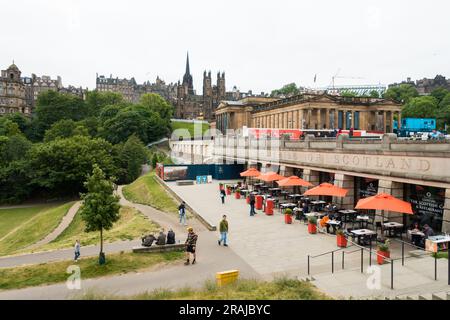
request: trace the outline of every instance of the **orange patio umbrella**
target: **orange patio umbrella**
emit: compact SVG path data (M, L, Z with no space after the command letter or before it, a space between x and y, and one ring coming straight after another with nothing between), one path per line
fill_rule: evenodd
M249 168L249 169L245 171L240 173L240 176L243 177L257 177L261 175L261 173L255 168Z
M349 190L341 188L329 183L322 183L320 185L308 190L304 193L304 195L309 196L330 196L341 197L345 197L348 191Z
M411 203L398 199L391 195L383 193L381 193L374 196L369 197L360 199L354 209L361 209L384 210L391 211L408 214L413 214Z
M271 182L284 179L285 177L278 174L274 172L265 172L267 173L263 173L257 177L256 178L260 180L262 180L266 182Z
M357 209L382 210L382 222L384 222L384 210L408 214L413 214L412 207L410 203L396 198L389 194L381 193L374 196L369 197L360 199L354 209ZM384 228L382 223L381 225L382 237L384 237Z
M299 186L308 187L312 186L312 184L302 179L297 176L290 176L290 177L277 181L277 184L281 187Z

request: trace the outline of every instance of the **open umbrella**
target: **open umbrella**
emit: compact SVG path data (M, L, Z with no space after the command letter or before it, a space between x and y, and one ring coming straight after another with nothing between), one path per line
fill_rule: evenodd
M240 173L240 176L243 177L257 177L262 174L255 168L249 168L249 169L245 171Z
M290 177L277 181L277 184L281 187L299 186L308 187L312 186L313 185L309 182L302 179L297 176L290 176Z
M320 185L308 190L304 193L304 195L309 196L328 196L341 197L345 197L348 191L348 189L344 189L329 183L322 183Z
M412 207L410 203L396 198L389 194L381 193L374 196L369 197L360 199L354 209L356 209L382 210L382 220L384 223L384 210L408 214L413 214ZM381 225L382 235L384 234L383 229L383 222Z
M256 178L260 180L262 180L266 182L271 182L284 179L285 177L278 174L274 172L265 172L267 173L263 173L257 177Z

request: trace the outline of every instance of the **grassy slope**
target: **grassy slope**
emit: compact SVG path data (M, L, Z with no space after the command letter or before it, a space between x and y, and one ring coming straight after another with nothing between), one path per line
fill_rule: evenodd
M194 137L194 123L176 122L171 122L171 127L173 131L177 129L187 129L192 137L193 135ZM204 133L208 128L209 130L209 124L205 123L203 123L201 124L202 128L202 133Z
M71 202L58 206L42 210L30 219L23 223L12 232L11 232L0 241L0 255L12 254L17 252L42 239L57 227L69 209L75 202Z
M0 238L2 238L10 232L38 214L38 213L46 210L54 206L50 205L37 205L32 207L11 209L0 209Z
M146 300L168 300L172 299L195 300L201 299L210 300L316 300L331 299L318 291L311 283L285 278L281 278L270 282L266 282L254 280L240 280L236 283L220 287L216 286L215 283L209 281L205 283L204 287L200 289L185 288L174 291L164 289L156 290L131 297L131 299ZM83 299L130 299L127 297L110 295L91 292L81 297Z
M94 278L109 275L120 274L148 269L162 263L169 263L180 260L184 257L184 252L168 252L164 253L138 254L135 253L109 254L106 257L106 264L102 266L98 265L98 257L93 257L81 259L76 263L80 268L80 272L81 279ZM68 266L75 264L72 260L11 268L0 268L0 289L9 289L57 283L66 281L69 275L66 271Z
M120 210L120 218L113 226L113 228L104 232L104 242L111 242L119 240L130 240L138 238L145 234L152 232L156 232L159 228L157 224L147 219L148 218L135 209L128 207L122 207ZM88 233L84 232L85 225L80 214L77 213L74 219L68 227L59 237L52 242L36 249L35 251L49 250L72 247L76 239L80 240L82 246L99 243L99 232L94 232Z
M123 188L123 193L126 199L130 201L147 205L151 206L159 210L170 213L178 214L178 204L156 180L154 171L139 178L135 181L129 185Z

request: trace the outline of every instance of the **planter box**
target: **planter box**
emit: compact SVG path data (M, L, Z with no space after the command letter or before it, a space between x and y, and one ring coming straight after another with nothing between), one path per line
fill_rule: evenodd
M292 216L289 214L284 214L284 218L285 224L292 224Z
M317 226L314 224L308 223L308 231L310 234L314 234L317 233Z
M390 256L390 251L379 251L378 249L377 254L377 262L380 266L381 265L386 261L382 258L384 257L389 258Z
M235 199L240 199L241 197L240 192L235 192Z
M340 247L344 248L347 247L347 238L346 240L345 235L337 235L336 240L337 238L337 246Z

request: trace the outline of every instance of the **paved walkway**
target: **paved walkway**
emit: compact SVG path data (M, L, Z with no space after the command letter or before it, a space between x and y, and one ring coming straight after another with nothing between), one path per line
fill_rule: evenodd
M80 207L82 202L81 201L77 201L68 211L67 213L62 219L61 223L49 234L46 237L39 241L26 248L31 250L37 248L41 246L49 243L56 239L70 224L73 220Z

